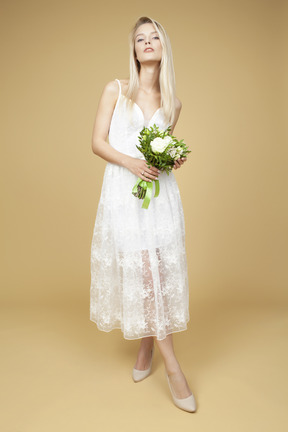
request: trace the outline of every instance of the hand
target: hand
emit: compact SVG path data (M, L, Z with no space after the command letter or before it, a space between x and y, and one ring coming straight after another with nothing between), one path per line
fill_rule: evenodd
M133 158L131 157L126 165L126 168L135 175L143 180L150 182L153 180L157 180L158 179L158 175L161 171L154 167L150 166L150 169L148 166L146 161L141 159Z
M181 158L180 158L176 160L175 161L173 168L176 169L180 168L184 163L186 160L187 162L187 158L185 157Z

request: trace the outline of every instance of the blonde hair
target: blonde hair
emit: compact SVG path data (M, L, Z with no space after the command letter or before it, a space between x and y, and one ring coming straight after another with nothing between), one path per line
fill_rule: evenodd
M159 36L160 42L162 46L162 56L160 66L159 82L161 95L161 106L163 110L165 118L169 124L172 124L175 116L175 100L176 96L175 85L175 77L172 51L169 38L163 26L158 22L149 17L140 17L137 21L129 35L130 53L130 74L128 88L126 95L128 99L130 108L132 108L139 86L139 74L141 66L136 57L135 46L135 35L138 27L144 24L149 23L153 24Z

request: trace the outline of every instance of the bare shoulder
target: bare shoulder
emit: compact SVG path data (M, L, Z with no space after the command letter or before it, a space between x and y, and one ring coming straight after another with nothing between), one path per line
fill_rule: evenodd
M175 127L179 117L182 106L182 104L179 98L175 97L175 114L174 119L171 130L171 133L173 133Z
M105 86L103 92L104 93L108 96L112 97L115 96L115 97L118 96L119 90L119 86L115 79L114 81L109 81Z
M177 96L175 99L175 107L176 111L180 112L181 108L182 108L182 104L179 98Z
M100 104L102 106L110 106L112 110L115 106L118 98L119 92L119 86L116 80L112 80L114 81L110 81L105 85L101 95Z
M124 85L124 86L128 86L129 80L127 79L119 79L120 83Z

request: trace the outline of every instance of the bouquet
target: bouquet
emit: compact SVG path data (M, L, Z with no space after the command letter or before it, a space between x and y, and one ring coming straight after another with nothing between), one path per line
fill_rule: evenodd
M177 138L170 134L171 126L164 130L160 130L155 124L149 128L144 127L138 137L140 144L136 146L137 148L144 156L149 168L153 166L157 168L161 171L165 171L169 175L173 167L176 160L182 157L186 157L191 152L183 141L184 140L178 141ZM159 180L154 180L151 182L145 181L138 177L137 181L132 190L134 196L144 200L141 208L148 209L152 195L153 189L153 181L155 182L155 192L154 197L158 196L160 192L160 187Z

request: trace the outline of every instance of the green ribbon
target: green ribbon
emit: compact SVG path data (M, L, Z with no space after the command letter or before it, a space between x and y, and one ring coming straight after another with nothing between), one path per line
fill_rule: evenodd
M137 188L139 184L142 180L141 178L138 178L137 181L132 190L132 194L136 194L137 192Z
M154 197L158 197L158 196L160 192L160 185L159 180L154 180L155 182L155 193Z
M153 189L153 183L151 182L146 183L147 185L145 197L141 208L148 209L152 195Z
M147 182L143 180L140 178L138 178L137 181L132 190L132 193L138 197L140 199L144 199L142 206L142 208L147 209L148 209L151 199L153 191L153 182ZM160 191L160 187L159 180L154 180L155 184L155 192L154 197L158 197ZM141 192L139 196L138 186L142 188L142 194Z

